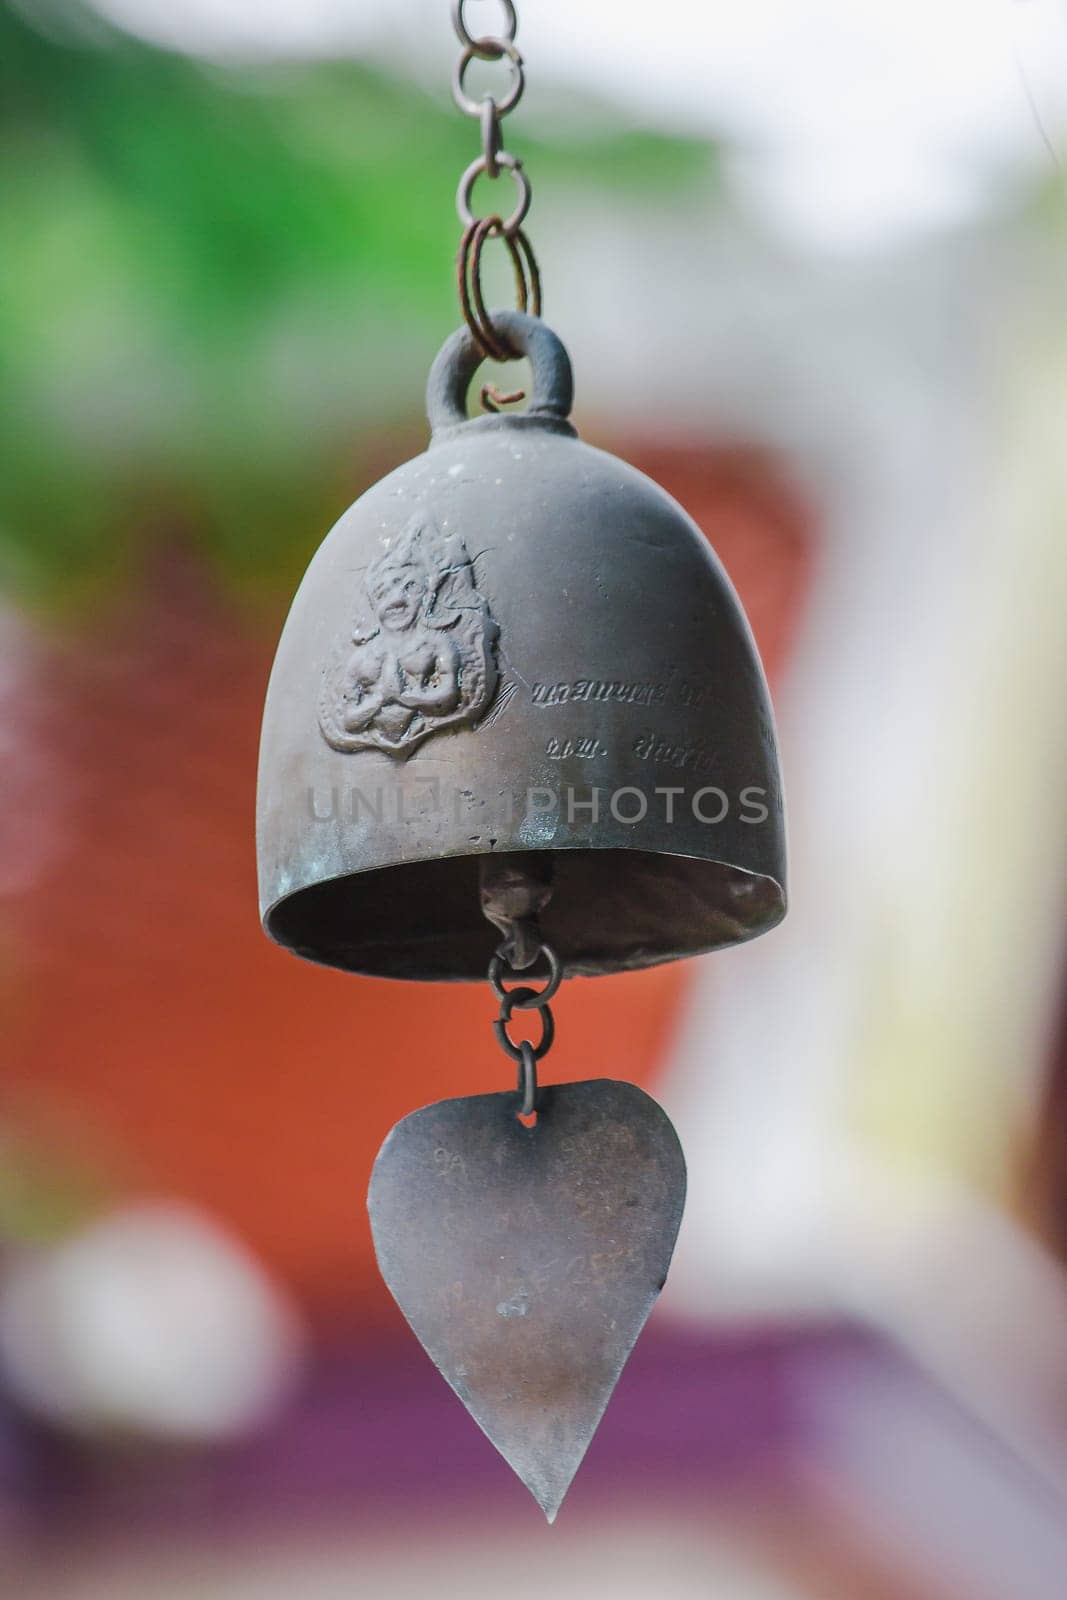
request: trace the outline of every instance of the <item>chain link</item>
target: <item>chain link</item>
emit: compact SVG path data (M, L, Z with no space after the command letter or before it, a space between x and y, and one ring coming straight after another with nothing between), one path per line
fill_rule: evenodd
M563 975L562 963L554 951L542 942L541 951L548 965L548 978L541 990L524 983L510 989L505 986L505 977L516 977L501 948L489 963L488 980L499 1003L499 1014L492 1024L499 1046L519 1067L517 1089L520 1099L519 1116L528 1117L535 1114L538 1090L537 1065L554 1043L555 1023L549 1003L559 988ZM537 1010L540 1018L541 1035L536 1044L528 1040L514 1042L507 1031L515 1011Z
M511 972L510 965L502 951L498 951L491 961L488 972L488 980L502 1008L505 1002L510 1002L508 1017L512 1010L533 1009L546 1005L554 997L560 986L563 975L562 964L557 954L543 942L540 947L540 952L545 958L550 972L543 990L536 990L526 985L509 990L503 985L506 973Z
M472 37L465 23L465 0L452 0L452 22L463 49L455 68L452 86L453 98L461 113L480 121L482 154L468 169L461 180L457 194L457 209L465 228L474 220L470 208L470 192L475 178L484 171L491 180L499 176L499 166L505 166L511 170L520 186L520 204L504 227L510 236L520 228L528 209L530 195L529 182L523 173L521 161L503 149L500 121L520 102L525 84L522 57L514 42L517 29L517 17L512 0L504 0L506 31L504 36ZM489 62L507 61L509 76L501 98L488 93L476 100L466 92L465 81L470 63L476 59Z
M481 118L484 107L489 106L494 122L510 113L521 99L524 87L523 60L514 44L501 41L498 59L507 58L510 68L509 82L503 99L498 101L494 96L487 94L478 102L467 94L465 88L465 76L470 63L476 59L486 59L475 47L469 46L464 50L458 61L453 78L453 95L456 105L464 114L474 118Z
M502 145L499 118L495 102L487 95L481 103L480 119L483 150L484 170L487 177L492 180L499 176L498 158Z
M451 0L451 11L453 26L460 41L465 48L473 50L487 60L498 59L500 43L513 44L517 33L517 16L513 0L500 0L504 12L506 30L503 40L498 37L473 38L464 22L467 0Z
M536 1059L532 1046L525 1040L520 1047L520 1056L518 1080L518 1090L521 1100L517 1115L527 1119L536 1113L538 1088Z
M511 359L514 353L509 344L497 333L485 304L481 283L481 256L487 239L501 237L509 254L515 275L517 302L520 310L540 316L541 294L537 264L528 241L521 230L513 237L507 236L500 217L489 217L470 224L464 233L457 260L457 278L460 300L466 322L473 331L484 353L501 362ZM492 391L492 386L487 386L482 395L484 405L486 391Z
M523 989L517 992L522 996L522 1009L535 1008L539 1013L541 1025L541 1037L537 1044L531 1046L535 1060L540 1060L550 1049L554 1041L555 1023L550 1007L546 1004L537 1004L534 991ZM516 1044L510 1037L507 1030L512 1017L513 1003L510 994L501 1005L499 1017L493 1022L493 1029L501 1049L514 1061L521 1059L522 1043Z
M515 237L520 230L529 208L531 197L531 188L520 161L505 149L496 150L494 159L498 166L507 168L514 178L518 192L516 205L511 215L502 225L502 231L509 238ZM472 191L476 180L484 173L488 174L488 161L484 154L474 160L463 173L457 191L457 212L465 228L469 227L476 221L471 208Z
M464 229L457 266L460 296L465 319L483 355L500 361L513 359L518 355L495 331L485 308L480 279L482 249L489 238L501 239L508 250L516 275L519 308L540 316L541 295L539 269L529 242L522 230L532 200L531 186L520 159L504 148L500 121L520 102L525 86L523 59L515 44L518 23L514 0L499 0L503 10L503 32L474 38L466 23L467 0L451 0L452 25L463 48L453 74L452 95L460 112L479 121L482 150L460 177L456 197L457 212ZM474 185L481 176L494 183L506 171L516 187L516 204L505 220L499 215L476 219L472 206ZM488 92L476 100L466 89L467 72L473 60L506 64L509 75L499 97ZM495 410L483 389L483 406Z

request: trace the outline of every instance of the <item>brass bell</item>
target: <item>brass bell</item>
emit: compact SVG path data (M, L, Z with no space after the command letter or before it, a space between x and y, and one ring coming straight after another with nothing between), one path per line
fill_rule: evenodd
M341 518L310 563L283 630L266 699L260 758L257 828L261 915L269 936L304 957L351 971L411 979L482 978L500 938L482 908L506 926L509 872L518 860L519 904L540 914L540 931L568 974L604 974L693 955L755 936L779 922L785 910L785 849L777 750L766 685L751 633L731 583L697 526L664 491L629 465L580 441L570 421L573 374L565 348L545 324L520 312L495 312L494 326L531 361L534 394L526 413L466 416L466 392L483 356L466 328L447 340L427 383L430 447L365 493Z

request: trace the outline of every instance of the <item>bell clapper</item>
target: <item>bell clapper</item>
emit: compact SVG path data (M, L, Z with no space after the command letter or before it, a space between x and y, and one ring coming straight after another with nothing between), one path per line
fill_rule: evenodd
M515 971L526 971L537 959L542 947L539 918L551 898L553 887L552 857L547 851L482 856L479 861L480 902L483 916L505 936L498 953Z

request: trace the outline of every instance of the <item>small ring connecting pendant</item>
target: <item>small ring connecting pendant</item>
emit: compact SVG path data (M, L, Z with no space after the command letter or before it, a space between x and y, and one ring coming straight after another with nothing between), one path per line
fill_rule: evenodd
M506 960L498 951L489 964L488 978L494 994L502 1006L506 1001L509 1008L508 1016L515 1010L534 1009L549 1003L559 988L563 974L562 963L558 955L549 946L542 944L541 951L549 965L549 976L545 985L540 991L527 986L517 987L510 991L505 988L503 981Z
M528 1041L523 1041L520 1047L519 1068L517 1089L521 1097L521 1103L517 1114L521 1117L530 1117L535 1114L538 1091L537 1068L537 1057Z
M495 152L496 165L510 170L518 189L519 199L511 215L502 225L503 234L510 237L519 230L528 213L531 200L531 187L523 169L521 161L506 150L501 149ZM476 179L488 170L488 161L484 153L473 160L463 174L458 185L456 199L457 212L464 227L471 227L476 220L471 209L471 198Z
M527 1046L532 1050L535 1060L541 1059L551 1047L554 1040L555 1025L551 1010L542 1000L537 991L521 988L507 993L501 1004L499 1017L492 1024L497 1041L503 1051L514 1061L521 1061L523 1048ZM535 1007L538 1011L541 1019L541 1038L534 1046L527 1041L515 1043L508 1034L508 1026L514 1009L531 1009Z

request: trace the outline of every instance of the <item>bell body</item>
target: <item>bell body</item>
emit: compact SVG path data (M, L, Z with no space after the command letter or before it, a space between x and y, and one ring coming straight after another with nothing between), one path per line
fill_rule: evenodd
M277 652L264 714L258 801L260 905L267 933L303 956L353 971L427 980L482 977L499 936L480 913L479 856L552 851L552 896L540 922L568 972L593 974L653 964L750 938L778 922L785 910L784 829L775 737L766 686L752 636L732 586L700 530L665 492L631 466L578 440L569 424L570 368L561 345L544 325L511 312L495 319L532 358L535 397L527 414L466 419L462 400L480 357L466 334L454 335L430 373L429 408L434 431L429 450L376 484L345 513L314 557L294 601Z

